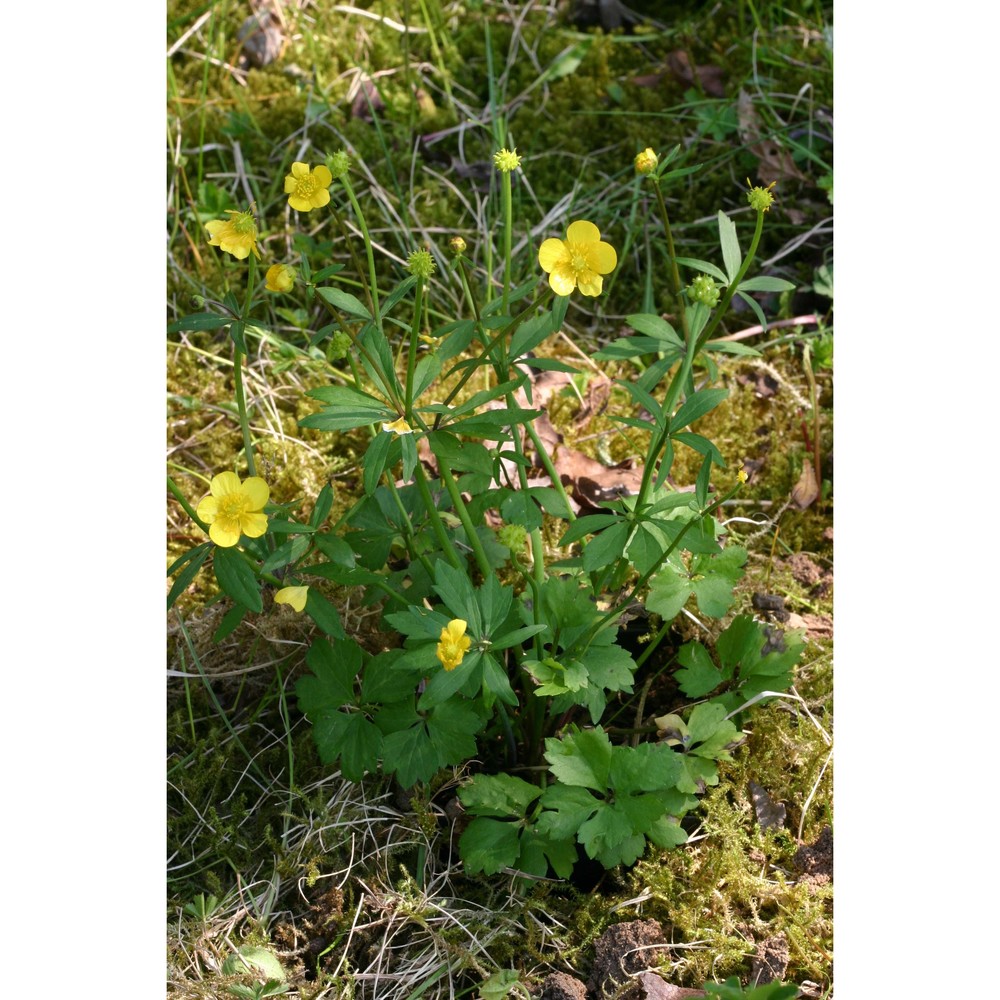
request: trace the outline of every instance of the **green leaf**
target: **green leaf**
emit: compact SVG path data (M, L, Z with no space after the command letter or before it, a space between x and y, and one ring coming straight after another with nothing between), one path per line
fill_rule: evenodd
M354 568L356 561L354 551L348 542L339 536L326 533L314 535L315 545L331 562L349 568Z
M263 609L259 583L253 570L237 548L224 548L216 546L213 557L213 566L216 578L222 590L229 596L250 611L260 613Z
M646 604L647 609L659 615L665 622L671 621L680 613L692 591L691 582L668 565L656 573L651 582Z
M314 641L306 656L306 663L314 673L301 677L295 686L300 709L308 715L324 711L336 710L346 704L353 702L355 678L361 667L361 651L355 642L344 641L332 644L326 639L319 638Z
M646 844L644 835L635 832L631 821L621 808L614 805L602 804L591 818L580 826L578 837L589 857L598 860L607 868L622 864L632 864L643 854Z
M209 543L203 543L191 549L190 551L173 563L168 572L169 576L187 560L187 564L179 574L170 589L167 600L167 608L171 608L177 599L194 579L207 557L212 547Z
M344 630L337 611L333 604L329 601L313 587L309 587L304 612L309 615L322 632L335 639L342 639L346 638Z
M670 422L671 432L679 431L706 414L719 405L729 394L729 390L720 388L699 390L688 397L674 415Z
M584 660L590 683L608 691L624 691L631 694L636 664L628 652L616 644L600 645L593 643L584 655Z
M793 282L772 276L757 276L752 278L741 281L737 287L738 291L747 292L751 291L780 293L793 290L797 287Z
M696 487L695 494L699 505L703 507L708 505L708 495L712 465L712 455L706 455L703 460L696 479Z
M342 289L332 286L324 286L316 289L317 293L324 299L336 308L351 315L367 320L373 319L366 306L354 295Z
M761 352L747 345L733 341L716 340L718 341L710 341L705 344L705 350L729 354L738 356L755 357L759 357L763 356Z
M675 261L679 264L710 275L726 285L730 284L726 274L714 264L710 262L694 258L684 257L677 257Z
M630 530L630 525L619 518L619 523L607 528L588 542L583 553L583 567L588 572L602 568L616 561L622 556Z
M680 337L670 323L658 315L652 314L635 313L626 316L626 321L630 327L638 332L667 343L680 350L684 350L684 344Z
M331 483L326 483L321 490L316 499L309 521L310 526L316 529L320 527L326 519L329 514L332 507L333 499L333 489Z
M308 536L297 535L279 546L270 554L261 566L261 573L273 573L278 569L295 562L299 559L309 550L311 542Z
M520 853L519 839L520 825L509 821L505 822L489 818L477 817L471 821L459 840L459 849L467 874L482 872L486 875L494 875L506 867L513 867Z
M501 515L506 523L520 525L529 530L542 527L543 521L542 512L532 498L521 491L517 491L505 499L501 506Z
M755 299L741 291L737 291L735 294L751 308L762 327L765 332L768 328L767 320L760 305Z
M213 635L213 643L219 643L234 631L242 621L247 613L247 609L239 604L235 604L224 616L218 627Z
M537 830L555 841L564 841L575 837L581 825L591 817L602 804L602 800L595 797L584 788L568 786L557 782L549 785L543 793L542 802L545 811L541 813L536 823Z
M413 399L417 400L439 375L442 367L442 362L436 354L432 353L423 357L416 366L414 377Z
M215 313L205 312L200 312L185 316L168 325L167 332L171 334L184 331L201 331L217 329L233 322L232 317L219 315Z
M692 699L700 698L712 691L722 683L723 677L706 648L700 642L690 642L680 647L676 659L683 665L683 669L676 671L675 678L683 693Z
M570 732L561 739L545 738L545 757L554 776L564 784L572 786L583 786L603 793L607 787L612 751L611 743L601 727L589 730Z
M578 518L569 526L559 542L561 548L581 539L592 532L596 532L614 523L622 520L619 515L611 514L599 514L595 515L587 515Z
M499 817L523 817L531 803L542 794L541 788L515 776L502 773L497 775L487 775L479 774L473 777L472 781L459 789L458 797L466 810L476 816Z
M507 362L511 363L536 347L551 335L553 331L551 311L547 311L526 320L520 325L511 338ZM530 359L529 364L534 365L536 359Z
M718 213L718 221L721 251L727 276L727 284L731 284L735 279L739 271L742 261L742 257L736 232L736 225L721 209Z
M390 432L380 431L372 439L366 451L362 461L363 467L363 488L366 495L371 496L375 491L387 466L390 466L391 452L396 436Z

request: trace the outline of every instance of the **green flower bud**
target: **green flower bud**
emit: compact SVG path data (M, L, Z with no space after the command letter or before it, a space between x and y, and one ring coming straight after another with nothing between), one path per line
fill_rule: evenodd
M348 172L350 165L350 160L348 155L345 151L341 150L327 158L326 164L334 180L344 177Z
M343 331L335 331L331 337L327 350L327 357L329 361L336 361L345 358L352 346L353 342L349 334Z
M523 526L514 524L507 524L500 528L497 535L499 542L514 553L522 551L524 547L527 535L526 529Z
M407 267L410 273L424 279L428 279L435 270L435 264L432 256L428 250L424 249L419 249L410 253L407 263Z
M716 306L720 297L720 289L709 275L701 274L693 279L687 290L690 299L694 302L700 302L711 308Z
M775 185L777 181L773 181L767 188L757 187L751 187L749 179L747 179L747 184L750 189L748 193L748 202L753 209L758 212L767 212L775 200L771 190Z

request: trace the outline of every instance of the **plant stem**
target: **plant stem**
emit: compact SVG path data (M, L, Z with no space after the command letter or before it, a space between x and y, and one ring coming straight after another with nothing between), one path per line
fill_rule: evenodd
M414 380L418 342L418 335L420 327L423 304L424 278L418 276L416 282L414 307L408 349L406 380L404 404L404 414L408 422L414 418L412 413Z
M681 292L681 285L674 244L669 220L669 216L659 181L657 178L654 182L654 187L664 227L666 238L671 271L672 288L684 333L686 342L689 338L688 322L685 307Z
M254 457L249 425L246 403L242 369L244 355L234 341L234 379L236 400L249 476L256 476ZM249 264L247 280L247 289L239 321L245 341L245 326L249 317L255 282L256 258L252 253L248 259Z
M462 524L477 563L484 578L488 578L493 572L464 502L452 473L443 460L435 453L437 460L441 480L449 494L456 512Z
M349 175L345 173L340 179L342 183L354 210L357 221L362 233L366 251L370 282L372 313L377 327L381 333L383 330L373 249L365 218L350 182Z

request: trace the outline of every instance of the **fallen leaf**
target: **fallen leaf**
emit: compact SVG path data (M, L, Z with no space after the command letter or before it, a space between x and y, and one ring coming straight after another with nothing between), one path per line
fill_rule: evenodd
M686 998L703 997L707 996L706 991L681 987L668 983L660 976L652 972L642 972L636 978L644 992L645 1000L686 1000Z
M820 491L816 479L812 463L806 460L803 465L802 471L796 485L792 488L791 499L793 504L800 510L805 510L817 499Z
M749 782L749 789L759 825L763 829L779 829L784 827L786 816L786 807L782 802L774 800L769 794L766 789L753 782Z
M721 68L713 65L702 65L695 68L701 88L706 95L720 98L725 97L724 74ZM667 67L677 80L686 84L694 84L694 75L691 69L690 60L685 50L675 50L667 55L666 59Z

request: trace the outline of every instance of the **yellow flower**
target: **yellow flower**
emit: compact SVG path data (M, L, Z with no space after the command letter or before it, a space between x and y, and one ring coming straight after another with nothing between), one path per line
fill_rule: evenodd
M274 602L277 604L288 604L297 612L303 612L307 598L308 586L290 586L281 589L274 594Z
M575 221L568 227L566 240L551 238L544 241L540 247L538 256L540 265L549 275L549 284L558 296L568 296L577 286L582 294L595 297L601 293L603 284L602 275L610 273L617 265L617 253L610 244L600 240L600 232L596 225L588 221Z
M748 480L748 474L745 469L741 468L737 473L737 477L740 483L745 484Z
M289 195L289 204L294 210L306 212L327 205L331 199L328 189L334 177L326 165L319 165L311 170L306 163L294 162L291 168L291 174L285 176L284 192Z
M218 246L225 252L229 253L238 259L246 259L252 250L259 261L261 257L256 244L258 234L252 211L240 212L233 210L226 210L231 217L227 220L216 220L206 223L206 228L211 237L209 245Z
M413 433L412 429L408 424L404 417L401 417L390 423L387 422L382 424L382 431L391 432L400 435Z
M651 147L647 147L636 156L634 162L636 171L640 174L645 175L651 174L656 168L658 164L658 159L657 155Z
M437 645L436 654L446 671L454 670L461 662L471 643L470 639L465 634L468 622L458 619L454 619L449 622L447 626L442 629L440 636L440 641Z
M269 497L269 487L261 477L251 477L242 483L234 472L224 472L213 477L210 486L210 495L202 499L197 508L198 517L210 525L209 533L213 542L221 547L230 547L238 544L241 534L251 537L259 537L267 531L267 515L261 512Z
M266 290L273 292L289 292L293 288L296 278L296 270L289 265L281 264L275 264L270 267L266 273Z

